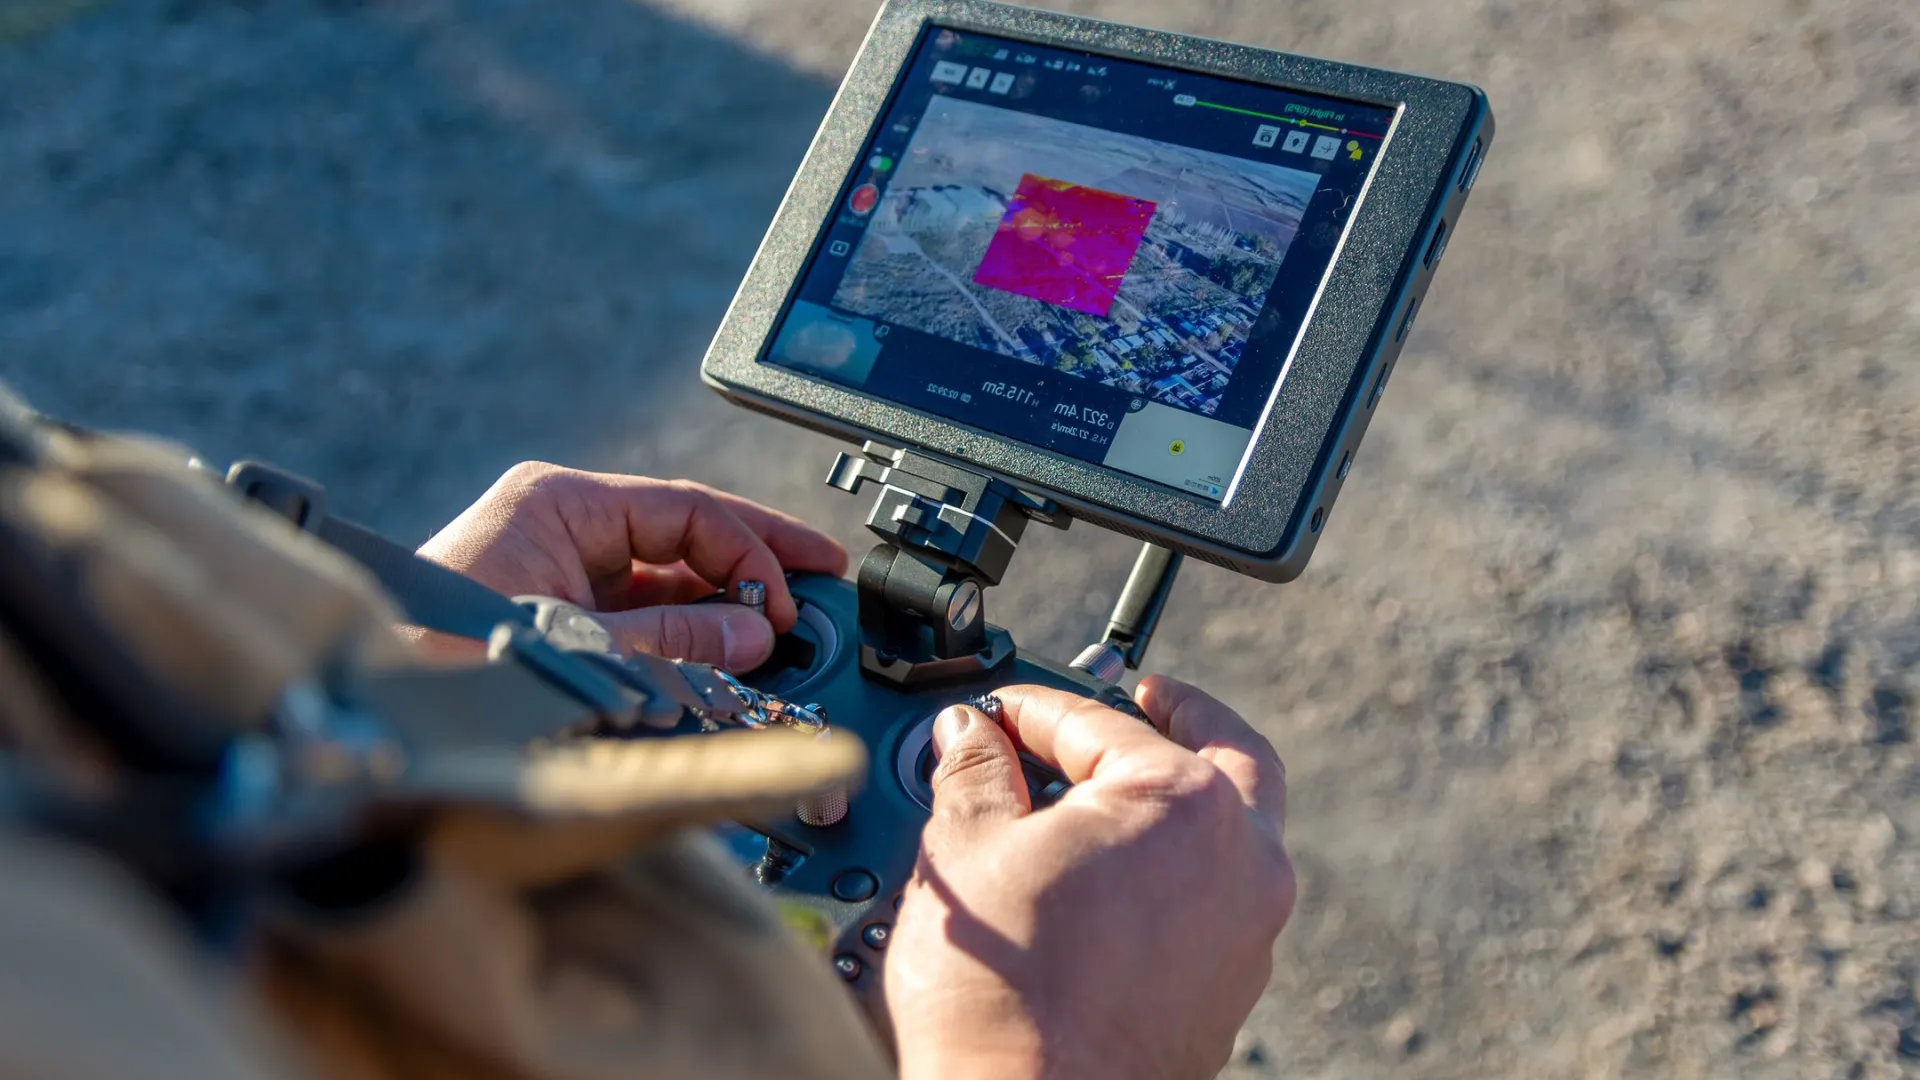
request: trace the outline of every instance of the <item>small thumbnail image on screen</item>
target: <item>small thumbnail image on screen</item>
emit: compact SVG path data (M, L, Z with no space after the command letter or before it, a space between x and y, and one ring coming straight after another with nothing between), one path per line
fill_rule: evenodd
M777 363L790 367L819 373L856 386L866 381L880 352L880 342L875 335L875 324L868 320L842 315L814 304L801 301L794 304L780 335L773 346L770 358Z
M832 299L836 307L1071 374L1209 416L1216 410L1320 177L1315 174L945 97L931 103Z

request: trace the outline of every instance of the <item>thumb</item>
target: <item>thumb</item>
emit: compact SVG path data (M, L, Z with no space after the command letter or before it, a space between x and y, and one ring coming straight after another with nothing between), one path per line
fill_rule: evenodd
M941 712L934 723L933 740L939 763L930 780L933 791L933 816L928 828L947 839L963 838L993 823L1021 817L1030 812L1030 803L1018 756L1006 732L983 713L969 706L955 705Z
M619 612L602 613L598 616L623 651L715 665L737 672L747 671L765 662L773 652L774 632L768 620L750 609L730 603L649 607Z

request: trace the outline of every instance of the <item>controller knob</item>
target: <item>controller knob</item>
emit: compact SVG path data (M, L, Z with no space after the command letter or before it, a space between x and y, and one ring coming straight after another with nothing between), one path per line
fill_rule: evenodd
M796 815L801 822L812 827L823 828L837 824L846 817L849 809L847 792L844 786L837 786L800 800L796 809ZM823 728L816 736L817 741L831 738L831 728ZM825 711L817 706L808 706L817 713L822 715Z
M846 818L848 811L848 801L844 789L836 788L829 791L801 800L797 807L797 818L805 824L818 828L831 826Z
M766 588L765 583L757 580L743 580L736 585L734 601L738 604L747 607L764 616Z
M1120 650L1109 642L1100 642L1087 646L1070 665L1073 669L1082 671L1103 682L1118 683L1125 671L1125 660Z

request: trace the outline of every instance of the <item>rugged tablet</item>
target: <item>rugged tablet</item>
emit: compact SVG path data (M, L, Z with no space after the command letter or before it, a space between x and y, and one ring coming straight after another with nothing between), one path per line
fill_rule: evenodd
M1288 580L1302 570L1485 155L1494 125L1484 94L1465 85L973 0L894 0L881 11L703 365L705 380L734 400L837 435L886 441L979 470L1058 501L1075 516L1268 580Z

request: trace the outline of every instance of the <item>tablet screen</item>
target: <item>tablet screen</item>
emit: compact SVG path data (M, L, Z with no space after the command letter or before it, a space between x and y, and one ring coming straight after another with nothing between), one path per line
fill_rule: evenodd
M876 397L1218 501L1226 497L1263 422L1395 115L1395 110L968 32L935 28L925 32L762 361L830 380Z

